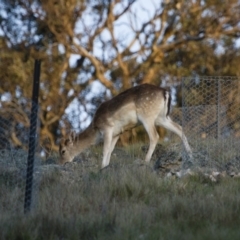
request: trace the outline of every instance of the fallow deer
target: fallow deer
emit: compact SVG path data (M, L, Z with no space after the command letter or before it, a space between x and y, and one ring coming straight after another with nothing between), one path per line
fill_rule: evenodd
M81 133L79 135L71 134L66 138L61 140L59 147L60 159L60 163L62 164L73 161L74 157L90 146L94 144L99 136L103 135L103 154L102 169L109 165L111 154L119 138L120 134L137 126L142 124L148 134L150 141L149 149L145 158L145 162L149 162L151 158L159 137L155 126L161 126L177 134L181 138L190 157L192 156L192 152L186 137L183 132L181 126L171 120L169 116L171 101L171 95L166 89L148 84L143 84L131 88L123 92L109 100L101 104L97 110L90 125Z

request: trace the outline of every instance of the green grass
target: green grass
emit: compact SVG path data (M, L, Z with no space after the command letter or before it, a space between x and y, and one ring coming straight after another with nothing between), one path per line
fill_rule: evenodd
M240 239L240 180L226 177L215 183L199 171L193 176L188 176L181 179L163 178L153 169L154 161L149 165L134 163L135 159L142 156L138 151L138 146L133 149L127 149L124 154L121 149L117 149L109 167L99 172L98 166L100 160L86 154L84 160L77 163L68 164L60 168L53 165L45 165L39 184L39 189L36 199L38 199L37 203L30 214L24 215L20 209L23 204L20 199L22 195L20 184L13 188L12 173L9 173L10 185L6 172L0 178L0 239L16 239L20 240L37 239L90 239L116 240L131 239L169 239L188 240L209 239L213 240L230 239ZM13 204L18 201L18 210L6 207L9 202ZM99 155L98 150L94 148L95 154Z

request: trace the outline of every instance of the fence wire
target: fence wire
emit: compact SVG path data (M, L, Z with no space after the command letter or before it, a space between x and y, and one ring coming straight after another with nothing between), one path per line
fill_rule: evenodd
M27 179L27 167L29 147L29 140L31 101L27 101L24 105L13 106L12 103L5 101L1 101L0 104L0 172L0 199L1 197L0 206L0 211L2 216L17 213L23 213L24 209L25 192ZM37 167L40 163L38 156L35 156L35 162L34 166L29 166L33 169L32 194L32 201L33 207L36 203L37 183L38 182L36 172ZM37 110L37 105L32 108ZM37 153L37 148L33 150ZM36 141L38 137L36 134ZM32 147L36 146L30 145Z
M213 167L222 170L230 171L236 169L240 169L240 154L239 150L240 146L240 78L234 77L195 77L191 78L183 78L182 83L182 100L183 104L182 113L182 123L183 129L193 150L193 163L198 166L207 167ZM186 160L186 153L184 153L184 157Z
M213 167L223 171L231 171L240 170L240 78L218 77L204 77L200 78L184 78L182 82L182 100L183 104L182 109L174 108L171 114L171 118L183 126L184 132L188 139L193 151L193 163L201 167L211 168ZM17 212L23 213L24 209L24 203L27 178L27 163L28 159L30 126L31 102L26 100L20 104L16 104L12 102L0 101L0 205L0 209L1 215L15 214ZM172 151L166 151L162 148L156 149L156 159L162 162L163 158L170 159L179 159L181 144L180 138L175 134L169 132L166 137L172 147ZM44 170L40 156L40 148L35 148L35 164L33 168L32 202L33 206L37 204L38 193L40 181ZM102 150L96 149L92 152L87 151L83 154L79 166L79 172L85 163L92 166L97 169L100 168L96 163L101 161L102 155ZM112 155L112 165L116 159L124 161L126 153L117 147ZM131 151L134 157L139 156L144 156L144 152L140 154ZM187 154L183 150L183 160L187 159ZM75 177L70 171L71 178ZM142 151L136 147L136 151Z

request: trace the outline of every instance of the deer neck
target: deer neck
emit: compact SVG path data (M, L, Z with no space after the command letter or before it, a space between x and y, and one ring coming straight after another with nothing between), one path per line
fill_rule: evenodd
M94 145L95 144L98 137L99 133L97 129L92 127L92 124L90 124L90 126L83 131L83 132L78 135L74 141L73 151L75 156L77 155L92 145Z

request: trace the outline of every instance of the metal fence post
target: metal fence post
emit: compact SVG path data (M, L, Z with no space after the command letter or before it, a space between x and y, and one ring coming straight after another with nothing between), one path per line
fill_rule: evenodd
M219 78L217 82L218 87L217 106L217 139L220 139L221 137L221 127L220 123L221 119L220 120L221 104L221 78Z
M34 158L35 153L36 137L37 122L38 108L38 101L40 80L40 74L41 60L35 60L34 73L33 82L32 99L32 103L30 121L29 145L28 154L27 168L26 183L25 194L24 209L24 213L31 211L32 195L33 176Z

